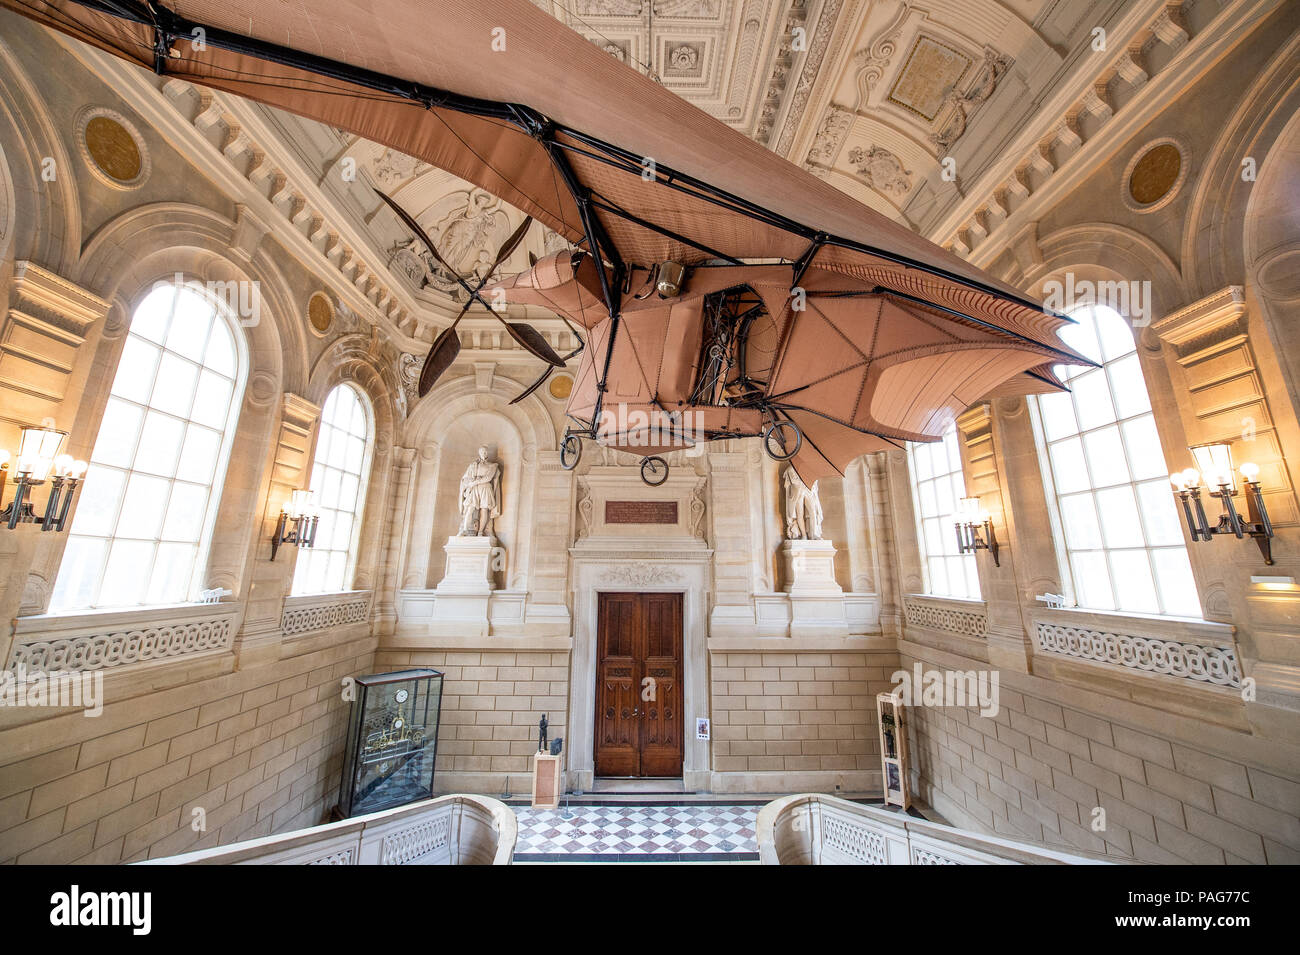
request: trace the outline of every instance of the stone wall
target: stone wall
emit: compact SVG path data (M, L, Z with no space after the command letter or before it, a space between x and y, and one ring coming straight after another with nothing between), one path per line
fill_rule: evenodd
M1295 780L1295 747L1273 746L1237 730L1076 689L1052 681L1002 670L997 714L982 717L977 707L912 707L907 710L915 794L954 825L1152 863L1300 863L1300 785ZM908 643L902 655L906 669L920 663L925 669L979 668L982 663Z
M364 623L298 641L303 651L273 663L121 699L111 693L100 717L87 717L76 711L0 729L0 863L105 863L134 862L320 824L337 801L348 709L341 690L341 679L370 671L375 643ZM195 809L203 809L205 829L198 829Z
M501 793L509 783L512 791L526 792L532 770L532 756L537 750L538 721L543 713L547 715L549 739L566 736L569 667L568 651L424 650L379 650L375 667L383 671L414 667L430 667L444 673L435 785L439 792Z
M875 728L875 693L890 689L889 676L897 666L894 651L835 652L773 651L711 652L712 719L714 786L723 791L773 792L806 789L849 792L876 791L880 786L879 744Z

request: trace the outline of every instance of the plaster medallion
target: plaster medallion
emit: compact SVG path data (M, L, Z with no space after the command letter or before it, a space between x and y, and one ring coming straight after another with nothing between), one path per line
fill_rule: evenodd
M307 312L310 326L316 334L322 336L328 332L333 324L335 312L333 304L327 293L318 290L311 295L308 302Z
M151 161L137 127L122 114L114 110L100 107L86 107L77 117L75 138L78 149L87 166L97 179L115 189L126 190L137 188L147 179L151 170Z
M552 377L547 388L548 392L552 398L558 401L566 401L572 393L573 379L569 374L560 374Z
M1126 206L1134 212L1147 213L1163 208L1177 196L1188 175L1187 151L1183 144L1166 136L1149 142L1137 150L1125 169L1122 181L1122 198Z

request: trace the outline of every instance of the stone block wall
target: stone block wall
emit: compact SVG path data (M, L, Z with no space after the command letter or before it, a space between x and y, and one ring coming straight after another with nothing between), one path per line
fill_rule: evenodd
M410 667L430 667L444 673L435 785L439 792L501 793L508 784L512 792L528 792L533 756L537 749L538 722L542 714L547 714L549 738L566 737L569 678L569 655L567 651L461 650L379 650L375 668L386 671Z
M712 720L712 760L715 791L779 792L811 788L832 792L837 784L845 792L878 790L880 786L879 742L875 729L875 694L890 689L889 676L898 667L895 651L764 651L711 652Z
M1057 682L1002 670L998 713L985 718L976 707L910 707L908 717L915 794L953 825L1153 864L1300 863L1300 792L1292 748L1265 747L1241 733L1188 720L1066 690ZM903 653L904 666L941 669L953 666L953 658L914 648Z
M114 863L139 861L321 824L337 799L349 704L343 700L341 680L371 670L375 644L364 623L300 641L312 648L280 661L119 700L106 688L107 702L101 715L87 718L79 710L0 729L0 863ZM194 809L203 809L205 830L196 829Z

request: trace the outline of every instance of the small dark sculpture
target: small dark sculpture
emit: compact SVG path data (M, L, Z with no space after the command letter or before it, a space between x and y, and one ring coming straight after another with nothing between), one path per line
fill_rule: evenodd
M539 723L539 752L545 752L547 749L547 736L548 720L544 713Z
M562 751L563 743L563 738L558 737L551 741L550 748L550 755L555 756L559 756Z

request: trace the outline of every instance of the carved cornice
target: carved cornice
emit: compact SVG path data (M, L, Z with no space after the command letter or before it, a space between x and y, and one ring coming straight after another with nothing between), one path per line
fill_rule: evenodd
M1246 306L1243 286L1228 286L1185 307L1153 321L1152 330L1164 341L1172 345L1182 357L1216 344L1223 339L1239 336L1244 331L1242 322Z

